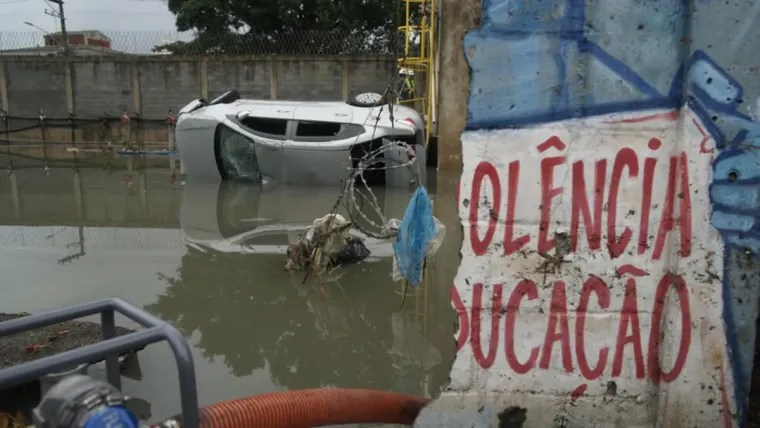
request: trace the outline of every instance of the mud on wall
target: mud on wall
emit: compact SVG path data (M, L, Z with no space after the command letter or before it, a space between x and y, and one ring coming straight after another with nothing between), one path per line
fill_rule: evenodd
M463 226L462 261L452 288L452 306L458 311L457 352L449 388L421 417L417 426L517 426L724 427L745 426L758 308L758 217L760 166L760 58L755 52L760 42L760 3L752 1L533 1L483 0L483 22L465 36L464 52L471 69L467 127L462 136L463 168L457 201Z

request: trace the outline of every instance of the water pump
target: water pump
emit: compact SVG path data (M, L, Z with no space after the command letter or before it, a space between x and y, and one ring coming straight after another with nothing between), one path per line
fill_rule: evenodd
M125 407L126 397L117 389L110 384L85 375L73 375L65 378L51 388L42 398L38 406L33 410L32 417L35 427L40 428L138 428L142 426L135 415Z

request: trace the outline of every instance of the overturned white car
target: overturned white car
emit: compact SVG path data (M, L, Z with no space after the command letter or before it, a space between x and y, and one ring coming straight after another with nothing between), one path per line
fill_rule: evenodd
M426 153L423 119L413 108L386 103L380 94L369 93L354 97L349 102L323 102L241 99L237 91L232 90L209 102L202 99L194 100L180 110L176 127L176 141L183 167L190 178L254 181L269 180L284 184L334 185L345 179L352 168L357 168L365 155L393 142L399 141L408 144L409 150L387 150L382 153L383 165L376 164L363 173L369 185L403 186L414 180L425 184Z

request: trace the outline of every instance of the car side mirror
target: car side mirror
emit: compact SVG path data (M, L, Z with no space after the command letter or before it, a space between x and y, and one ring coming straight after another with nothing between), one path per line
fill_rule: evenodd
M242 120L248 117L251 113L248 111L240 111L242 112L238 112L236 116L238 120Z

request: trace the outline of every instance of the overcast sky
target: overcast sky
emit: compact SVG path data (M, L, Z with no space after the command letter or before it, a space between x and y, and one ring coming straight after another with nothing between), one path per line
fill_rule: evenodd
M64 7L66 18L67 30L99 30L112 36L114 48L129 51L149 49L154 42L159 43L163 40L172 39L176 36L175 18L163 0L65 0ZM61 31L58 19L44 13L45 9L57 8L56 4L48 3L44 0L0 0L0 49L5 49L30 46L41 42L42 31L24 24L27 21L49 32ZM130 36L123 32L139 32Z

